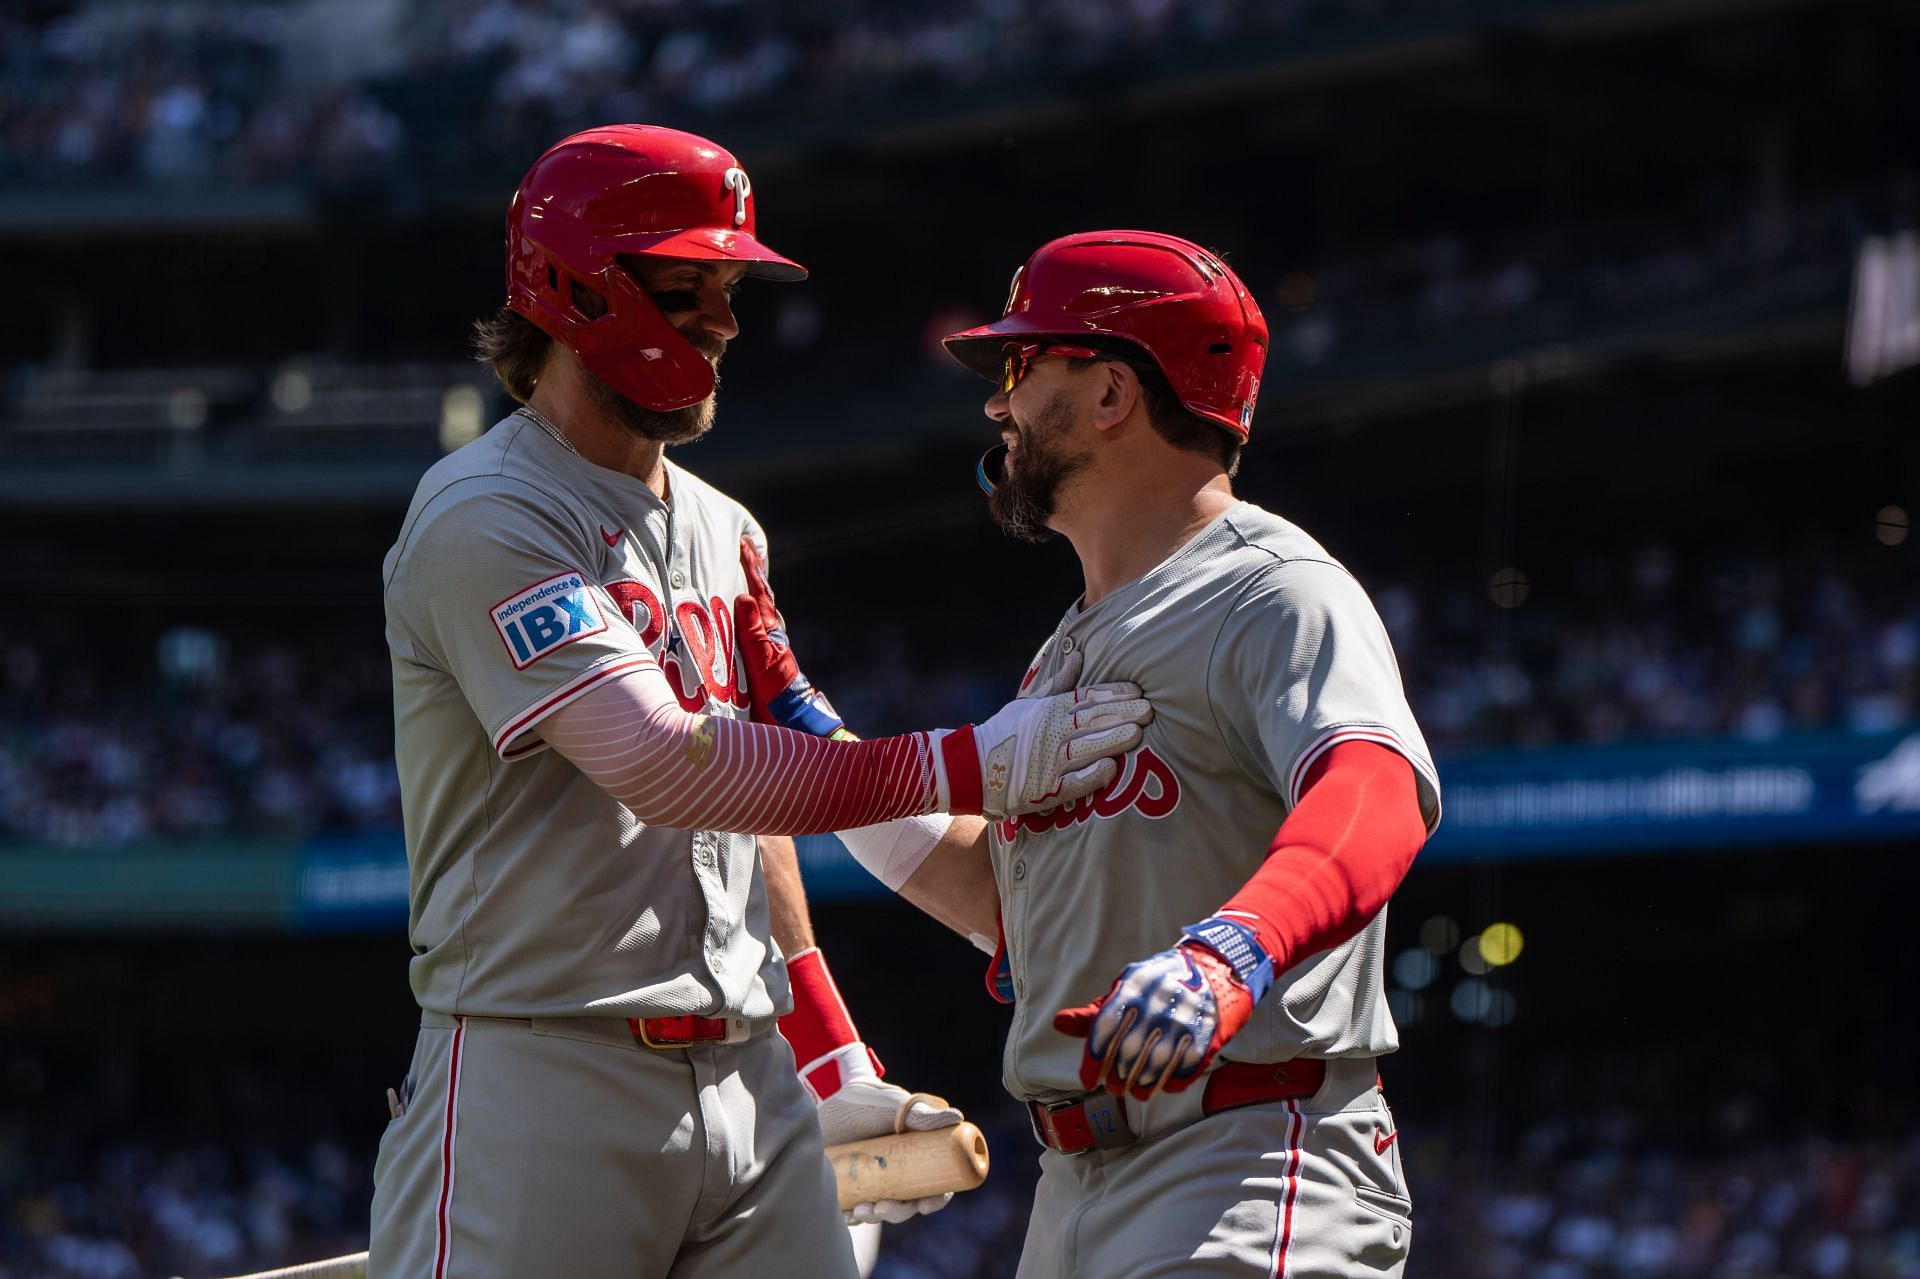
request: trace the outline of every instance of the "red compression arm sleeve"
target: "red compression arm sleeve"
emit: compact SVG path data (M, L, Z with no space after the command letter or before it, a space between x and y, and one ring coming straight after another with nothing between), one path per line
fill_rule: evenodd
M759 834L811 834L858 827L929 811L937 806L932 745L925 734L843 743L753 722L690 714L681 709L658 668L650 664L596 686L540 720L539 731L546 742L647 824ZM971 750L971 734L965 734L964 749Z
M1400 754L1372 742L1352 741L1336 744L1309 772L1302 797L1281 826L1260 869L1217 913L1252 926L1278 974L1301 959L1349 940L1377 914L1403 879L1427 834L1411 764Z

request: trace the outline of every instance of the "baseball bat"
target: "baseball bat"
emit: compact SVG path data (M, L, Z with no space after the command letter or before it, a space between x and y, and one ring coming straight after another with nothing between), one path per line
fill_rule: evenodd
M875 1200L911 1200L952 1191L970 1190L981 1184L987 1175L989 1160L985 1138L975 1124L967 1123L928 1131L907 1131L828 1147L827 1153L835 1173L841 1210Z
M930 1131L910 1131L831 1146L826 1150L836 1177L840 1209L846 1210L859 1203L881 1200L909 1200L978 1187L987 1175L989 1160L985 1137L973 1123L966 1123ZM365 1279L369 1253L358 1253L233 1277L237 1279Z

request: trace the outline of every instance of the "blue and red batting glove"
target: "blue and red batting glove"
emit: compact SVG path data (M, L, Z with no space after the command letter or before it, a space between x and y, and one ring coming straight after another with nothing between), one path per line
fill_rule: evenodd
M815 688L799 669L766 576L764 559L750 537L741 537L741 564L750 589L734 601L735 630L755 720L822 737L851 736L825 695Z
M1272 961L1246 925L1216 915L1184 929L1185 939L1171 948L1128 966L1101 1000L1057 1013L1053 1025L1062 1033L1087 1039L1080 1072L1082 1086L1091 1091L1101 1088L1145 1101L1157 1091L1182 1092L1206 1070L1215 1055L1245 1024L1274 979Z

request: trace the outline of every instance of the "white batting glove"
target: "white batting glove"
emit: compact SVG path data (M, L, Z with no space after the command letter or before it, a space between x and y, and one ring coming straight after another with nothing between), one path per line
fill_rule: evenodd
M1055 673L1046 680L1023 686L1018 695L1022 698L1041 698L1053 696L1071 691L1077 684L1083 661L1083 652L1076 650L1064 657Z
M1127 681L1093 685L1050 696L1017 698L980 724L935 734L935 761L940 811L979 814L994 820L1050 809L1092 794L1111 783L1118 771L1114 757L1135 749L1153 712L1138 686Z
M825 1144L829 1146L907 1131L929 1131L960 1124L964 1115L941 1098L922 1093L913 1093L883 1081L873 1070L871 1054L864 1043L855 1042L829 1054L836 1071L824 1073L839 1080L838 1088L824 1097L815 1094ZM948 1193L914 1200L882 1200L858 1204L842 1213L848 1224L880 1222L896 1224L947 1206L953 1195ZM810 1064L800 1072L811 1093L811 1079L821 1078L825 1060Z

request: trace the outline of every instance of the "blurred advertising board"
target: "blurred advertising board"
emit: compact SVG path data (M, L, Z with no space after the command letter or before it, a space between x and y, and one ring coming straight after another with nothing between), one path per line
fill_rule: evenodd
M1808 735L1755 743L1719 740L1488 752L1442 758L1439 765L1443 790L1443 824L1421 856L1425 862L1484 856L1517 857L1890 840L1920 836L1920 732L1884 735Z

